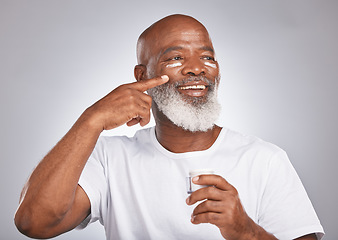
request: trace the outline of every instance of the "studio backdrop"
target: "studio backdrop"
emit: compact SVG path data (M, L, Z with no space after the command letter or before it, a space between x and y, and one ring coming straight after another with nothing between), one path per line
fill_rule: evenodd
M305 187L327 234L324 239L333 240L338 236L336 217L338 213L337 169L338 97L338 44L338 2L326 0L235 1L227 0L200 1L192 0L153 1L63 0L0 0L0 88L1 110L0 127L1 166L0 170L1 202L0 238L6 240L28 239L16 230L13 219L23 185L36 165L67 131L86 108L121 84L135 81L133 71L136 61L136 42L140 33L152 23L169 14L178 13L191 15L203 23L212 37L222 75L219 96L223 109L218 124L246 134L254 135L279 146L287 152ZM98 222L81 231L74 230L55 239L76 240L105 239L104 229ZM123 126L103 134L132 136L139 126L130 127ZM154 125L153 119L148 126Z

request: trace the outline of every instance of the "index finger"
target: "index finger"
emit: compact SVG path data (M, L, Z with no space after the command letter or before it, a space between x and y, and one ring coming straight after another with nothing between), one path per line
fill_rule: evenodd
M234 187L222 177L218 175L210 174L212 175L200 175L192 179L193 183L200 185L210 185L214 186L219 189L227 191L236 191L235 187Z
M144 80L142 80L133 84L135 87L137 89L143 92L154 87L161 85L169 81L169 77L166 75L162 75L162 76L150 79Z

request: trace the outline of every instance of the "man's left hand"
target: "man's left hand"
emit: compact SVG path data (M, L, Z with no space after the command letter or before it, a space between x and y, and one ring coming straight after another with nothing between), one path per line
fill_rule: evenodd
M245 211L240 201L237 190L223 178L217 175L201 175L193 178L193 183L200 185L212 185L209 187L202 188L192 193L187 199L187 204L192 205L199 201L203 201L193 211L191 220L192 224L209 223L216 225L220 230L223 237L227 239L256 239L252 236L262 233L266 239L276 239L270 234L269 234L251 220Z

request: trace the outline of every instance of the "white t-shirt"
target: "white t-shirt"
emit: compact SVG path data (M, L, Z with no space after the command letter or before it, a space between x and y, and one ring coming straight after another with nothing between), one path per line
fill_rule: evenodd
M79 183L89 197L91 204L91 214L78 228L85 227L88 223L98 220L104 225L107 239L223 239L218 228L211 224L203 224L195 225L190 222L192 211L198 205L188 206L185 201L188 196L187 192L186 181L190 170L201 169L213 169L215 173L223 177L238 190L241 201L247 213L254 221L279 239L293 239L311 233L317 233L320 239L323 235L323 229L302 184L284 151L272 144L263 141L255 137L242 135L236 132L223 128L215 143L208 150L182 153L172 153L161 146L156 138L154 127L138 131L133 138L123 137L100 137L96 146L84 169L80 178Z

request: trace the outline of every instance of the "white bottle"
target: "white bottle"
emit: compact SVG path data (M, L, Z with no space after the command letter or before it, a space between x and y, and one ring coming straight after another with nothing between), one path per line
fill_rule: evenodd
M195 184L192 182L192 178L193 178L200 175L205 175L214 174L214 170L210 169L197 169L195 170L191 170L189 173L189 177L187 177L187 190L188 194L190 194L195 191L199 189L204 187L208 187L210 185L199 185Z

